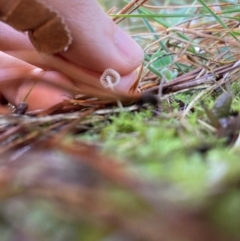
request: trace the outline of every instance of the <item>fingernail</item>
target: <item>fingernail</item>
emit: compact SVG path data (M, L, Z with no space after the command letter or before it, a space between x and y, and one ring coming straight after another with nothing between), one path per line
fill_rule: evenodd
M139 65L140 65L143 59L143 51L141 47L126 33L121 29L118 26L114 37L115 39L115 43L118 49L121 54L126 60L129 64L138 66Z

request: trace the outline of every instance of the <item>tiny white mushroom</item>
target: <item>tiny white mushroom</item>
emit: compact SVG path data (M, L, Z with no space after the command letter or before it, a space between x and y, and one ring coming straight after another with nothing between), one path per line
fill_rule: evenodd
M120 82L121 78L120 74L116 71L112 69L106 69L103 73L100 78L100 81L104 88L109 88L113 91L114 91L114 87ZM118 100L117 99L118 106L122 109L123 107L122 103Z
M120 82L121 78L120 74L116 71L112 69L106 69L101 76L100 79L101 84L106 88L110 88L113 89L113 87L114 87Z

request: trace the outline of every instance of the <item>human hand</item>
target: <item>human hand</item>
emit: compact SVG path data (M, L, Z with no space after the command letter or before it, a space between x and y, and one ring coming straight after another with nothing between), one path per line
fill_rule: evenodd
M127 92L135 78L134 70L141 64L143 56L141 48L106 15L96 1L92 0L85 1L81 0L69 0L67 3L63 0L44 0L45 4L58 11L64 19L70 30L73 41L66 52L61 52L58 56L78 67L80 71L86 72L91 76L90 81L94 81L98 82L103 71L108 68L114 69L121 74L121 81L117 88ZM25 34L16 31L4 23L0 23L1 34L0 39L0 56L1 60L0 67L0 81L4 81L4 70L20 67L30 70L36 69L36 67L6 54L7 53L19 50L34 50L28 38ZM29 109L34 109L45 108L57 103L69 96L73 96L73 93L66 90L60 90L38 82L31 92L26 101L29 105ZM25 83L20 79L17 85L10 85L1 89L1 94L9 101L14 104L17 104L23 100L30 87L29 83ZM58 72L50 70L45 72L50 81L66 84L73 86L74 84L70 79ZM9 1L0 0L0 7L1 15L5 14L16 0L7 0Z

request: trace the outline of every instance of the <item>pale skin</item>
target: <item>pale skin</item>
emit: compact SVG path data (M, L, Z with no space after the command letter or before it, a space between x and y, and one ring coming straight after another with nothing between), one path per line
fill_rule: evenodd
M121 76L121 80L117 88L123 91L127 92L135 79L136 74L135 69L141 64L143 57L143 51L135 41L126 33L117 26L106 14L95 0L70 0L66 2L65 0L41 0L60 13L64 18L71 32L74 41L66 52L61 52L60 56L83 72L88 74L89 80L98 82L102 72L106 69L111 68L117 71ZM0 22L0 28L1 32L0 39L0 82L4 80L4 74L13 72L9 71L17 67L21 67L29 71L38 69L37 64L30 64L15 57L11 56L14 51L19 50L34 50L26 34L16 31L4 23ZM74 97L73 91L59 89L52 86L42 84L37 84L32 91L26 100L29 105L29 110L47 108L69 97ZM23 100L29 88L29 84L20 79L17 84L11 84L0 87L0 94L13 104L17 105ZM50 69L45 72L45 76L50 81L62 84L66 84L73 88L74 84L71 79L59 72ZM9 10L9 5L16 0L0 0L0 11L2 15Z

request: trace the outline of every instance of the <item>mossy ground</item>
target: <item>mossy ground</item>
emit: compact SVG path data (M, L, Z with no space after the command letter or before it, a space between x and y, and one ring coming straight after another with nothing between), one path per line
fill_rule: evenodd
M25 240L41 241L82 240L90 241L141 240L155 241L164 240L214 241L227 240L239 240L240 221L239 217L240 209L240 146L237 140L239 134L240 88L238 70L232 68L239 60L235 39L239 34L239 3L232 2L227 5L207 6L200 0L192 6L184 6L187 2L164 1L162 5L171 9L152 9L141 7L136 11L138 19L130 19L131 14L125 15L127 23L123 27L139 34L133 37L145 48L144 70L140 85L140 89L147 85L154 95L160 99L157 105L146 104L131 111L123 110L113 114L118 105L106 105L101 109L96 101L97 110L102 111L106 114L96 114L93 102L87 102L82 106L73 100L68 109L58 109L66 114L58 116L54 114L46 117L28 117L29 123L21 116L10 127L23 123L20 129L20 134L15 132L2 143L3 148L14 140L16 145L8 147L18 158L12 161L13 156L0 167L1 202L0 221L1 241L15 240L19 235ZM190 71L191 78L184 82L179 92L167 86ZM218 117L212 117L217 102L225 111L225 120ZM189 87L190 83L203 77L210 78L213 74L216 78L212 83L205 82ZM232 104L226 99L219 101L218 97L224 92L232 92ZM38 133L32 140L24 139L34 132ZM148 2L159 7L159 1ZM162 93L155 88L162 85ZM92 112L83 117L87 110ZM196 73L192 73L196 69L201 69ZM212 238L216 232L218 238Z

